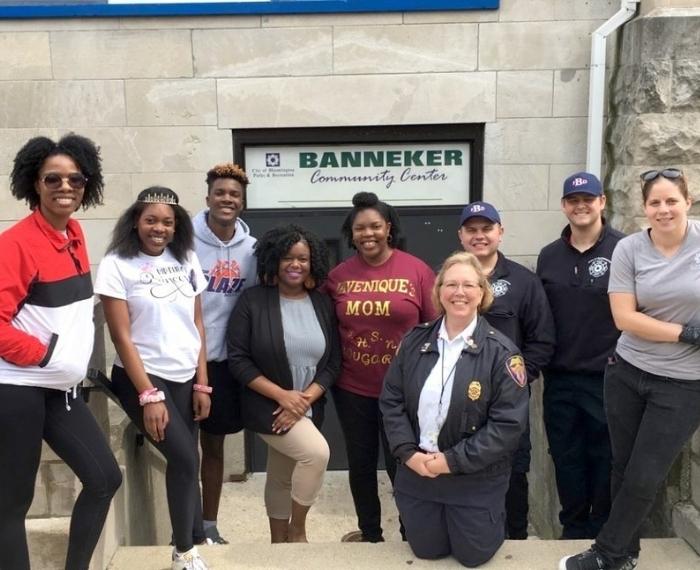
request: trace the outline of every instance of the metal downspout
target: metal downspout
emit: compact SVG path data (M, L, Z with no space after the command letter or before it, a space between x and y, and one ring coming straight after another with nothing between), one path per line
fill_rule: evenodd
M609 35L635 16L639 0L621 0L620 10L593 32L592 37L590 75L588 117L587 142L586 171L592 173L601 178L602 151L604 123L606 75L606 40Z

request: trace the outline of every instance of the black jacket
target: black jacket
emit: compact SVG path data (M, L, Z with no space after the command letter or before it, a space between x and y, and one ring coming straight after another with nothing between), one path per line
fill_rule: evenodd
M259 376L263 376L285 389L293 390L293 382L285 348L278 288L259 285L243 291L230 316L227 332L228 360L229 368L234 378L244 386L242 398L242 413L244 426L254 432L272 434L273 412L279 407L276 402L247 387L250 382ZM330 298L313 289L309 294L326 341L326 349L318 364L315 381L327 390L336 380L340 371L341 355L333 304ZM312 420L319 428L323 418L324 395L312 405Z
M542 368L548 364L554 352L555 344L555 327L548 301L540 280L534 273L525 267L505 257L502 253L498 252L498 260L489 280L494 297L494 303L484 315L491 325L510 339L522 353L525 360L529 382L537 379Z
M543 248L538 258L536 273L542 281L553 314L556 330L556 349L546 370L594 374L600 374L604 371L608 357L612 355L620 333L614 325L607 292L612 254L615 247L624 234L604 224L599 240L588 251L580 252L570 244L571 230L568 225L564 228L561 237Z
M513 378L506 367L513 356L521 358L514 344L480 317L473 336L474 345L464 349L457 365L447 418L438 436L438 448L443 451L452 474L493 474L509 470L511 457L525 428L528 414L528 394L526 378L520 386ZM432 322L417 326L404 337L400 348L385 377L383 390L379 402L387 438L392 455L403 463L419 450L420 427L417 414L420 396L424 383L439 358L437 340L442 318Z

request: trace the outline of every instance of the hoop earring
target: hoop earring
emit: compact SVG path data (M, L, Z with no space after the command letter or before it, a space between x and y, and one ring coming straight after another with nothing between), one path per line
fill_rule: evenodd
M391 233L389 233L387 237L387 244L391 244L393 240L393 237Z
M311 276L310 276L305 279L305 280L303 284L306 289L309 290L313 289L316 287L316 283L315 279Z

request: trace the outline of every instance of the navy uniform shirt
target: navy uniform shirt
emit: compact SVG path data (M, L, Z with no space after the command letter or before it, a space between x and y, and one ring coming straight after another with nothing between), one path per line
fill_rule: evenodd
M561 237L543 248L538 258L536 273L542 281L554 318L557 342L553 358L547 367L547 370L599 374L604 371L608 356L612 355L619 333L615 326L610 308L607 292L612 254L617 243L625 235L605 224L597 242L585 252L580 252L570 244L571 230L569 224L564 228Z
M539 376L540 370L548 364L554 351L555 343L555 327L547 297L540 281L534 273L520 264L506 258L502 253L498 251L498 260L489 279L494 297L494 301L491 307L484 315L491 325L509 338L521 351L525 360L529 382L534 381Z

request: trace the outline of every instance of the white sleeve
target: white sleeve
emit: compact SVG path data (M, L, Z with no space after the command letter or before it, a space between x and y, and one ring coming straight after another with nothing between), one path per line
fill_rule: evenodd
M200 294L207 288L208 281L202 269L201 265L195 252L191 250L188 261L191 267L191 282L196 295Z
M620 240L614 250L612 256L608 289L608 293L629 293L636 294L634 251L634 246L637 241L636 234Z
M115 255L107 255L102 260L99 265L94 287L95 293L99 295L103 295L123 300L127 300L128 294L124 279L119 267L119 261Z

